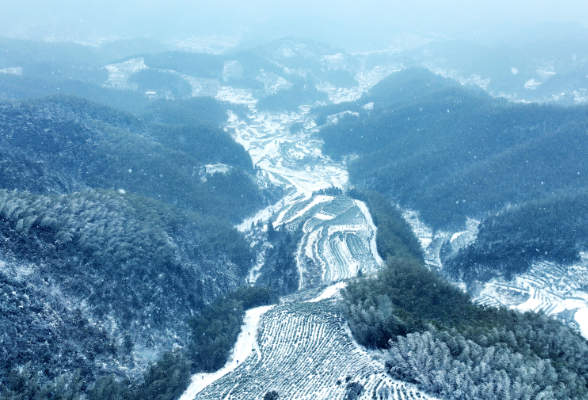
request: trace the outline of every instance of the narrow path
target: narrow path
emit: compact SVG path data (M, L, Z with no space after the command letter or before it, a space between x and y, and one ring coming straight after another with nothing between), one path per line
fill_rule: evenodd
M259 358L261 357L256 335L259 321L262 315L268 311L274 306L264 306L248 310L245 316L242 328L229 359L223 368L213 373L200 373L192 375L192 382L188 388L180 398L180 400L190 400L194 399L196 395L208 386L236 369L243 361L247 359L254 350Z

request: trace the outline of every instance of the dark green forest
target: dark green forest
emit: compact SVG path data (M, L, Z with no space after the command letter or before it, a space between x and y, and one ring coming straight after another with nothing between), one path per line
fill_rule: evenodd
M389 245L398 256L388 257L386 266L377 276L360 279L348 284L344 292L344 310L353 334L358 342L370 348L384 349L387 370L393 377L416 384L419 388L432 395L452 399L491 399L500 398L525 399L533 397L555 399L584 399L588 394L588 344L585 339L561 323L541 314L516 312L501 308L486 308L472 304L469 296L426 267L395 234L385 243L378 242L378 251ZM392 212L377 218L381 221L384 217L402 226L402 217Z
M361 157L349 166L352 181L358 186L374 189L392 198L403 206L418 209L424 221L436 228L463 224L466 217L481 217L504 208L508 204L516 204L558 193L573 191L588 186L588 173L584 159L588 146L588 108L579 106L566 108L552 105L508 103L504 100L492 98L479 90L463 87L457 83L420 69L409 69L391 75L375 86L356 103L328 106L316 109L318 121L326 122L326 116L347 110L361 112L359 117L348 115L334 125L323 126L320 135L325 141L324 150L335 158L355 153ZM361 105L374 102L374 110L362 110Z
M264 266L256 283L270 287L280 296L284 296L296 292L299 288L299 279L300 279L296 257L297 248L302 236L301 231L291 232L283 228L277 230L273 227L273 223L269 222L267 226L267 242L272 246L266 249Z
M0 391L5 399L103 398L120 399L176 399L188 384L191 369L201 361L188 358L186 351L165 352L173 348L189 348L192 339L189 321L197 316L218 296L233 292L242 284L255 256L244 237L231 225L263 205L265 194L259 191L254 180L254 170L248 154L218 125L227 118L227 104L211 99L192 99L180 102L153 102L138 115L70 95L55 95L47 98L0 102L0 233L4 267L1 284L0 317L2 348L0 379ZM205 164L226 164L227 173L207 174ZM146 352L162 357L158 359L137 356Z
M28 190L35 192L67 192L89 186L134 192L195 211L235 221L262 204L262 196L249 174L253 173L250 158L243 148L235 143L227 132L205 122L185 124L148 123L132 115L76 97L62 95L44 99L21 102L6 102L0 105L2 112L0 119L0 150L5 152L4 162L11 167L2 171L2 188ZM204 164L224 163L232 167L229 173L206 176Z
M445 261L445 271L451 277L469 282L473 279L486 280L498 276L504 276L509 280L513 275L527 271L534 261L541 260L556 262L566 265L580 260L580 250L586 248L588 235L588 194L585 189L574 193L556 194L507 208L503 211L484 220L480 226L476 241Z
M350 177L355 187L377 191L404 208L418 210L421 220L435 229L461 230L467 217L483 220L477 241L453 257L445 257L446 271L453 278L470 281L502 276L508 279L527 270L534 261L546 260L567 264L579 260L579 253L586 245L584 223L587 204L588 172L585 155L588 151L588 108L584 106L565 107L545 104L521 104L493 98L478 89L469 88L421 69L409 69L394 74L383 80L357 102L316 108L317 120L324 124L328 116L348 110L356 112L360 115L345 114L337 124L323 125L320 134L325 141L324 150L334 157L341 158L352 154L360 157L349 163ZM363 110L362 105L373 101L373 110Z

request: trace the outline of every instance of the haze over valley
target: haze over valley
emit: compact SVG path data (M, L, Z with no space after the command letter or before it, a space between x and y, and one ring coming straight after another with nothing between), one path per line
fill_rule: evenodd
M5 5L0 24L0 399L6 399L475 399L584 399L588 397L588 142L588 7L578 2L436 2L424 0L411 4L347 1L218 3L98 1L85 4L63 0L51 5L33 0Z

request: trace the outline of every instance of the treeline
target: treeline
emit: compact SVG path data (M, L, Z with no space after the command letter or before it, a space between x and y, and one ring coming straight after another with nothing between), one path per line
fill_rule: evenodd
M271 246L265 250L264 258L265 262L256 281L257 284L267 286L273 288L279 296L283 296L291 294L297 291L299 287L299 279L300 279L296 256L299 243L302 237L301 231L290 232L283 227L280 229L275 229L272 222L268 222L267 239Z
M75 97L67 96L57 96L46 99L17 103L2 103L0 151L7 165L0 173L0 187L45 193L49 192L68 193L88 187L123 189L195 211L236 222L262 204L262 196L249 174L253 172L250 158L243 148L235 143L227 132L204 123L187 125L154 125L145 123L131 115ZM224 163L232 167L229 173L206 176L204 164Z
M29 364L18 370L12 370L10 375L3 384L0 384L0 400L47 400L51 399L64 400L177 400L188 386L190 382L190 365L186 358L179 352L166 352L156 363L152 363L140 379L136 380L116 378L112 375L103 376L93 383L88 383L78 371L61 375L53 381L45 382L40 381L36 372Z
M317 119L326 122L327 115L348 110L358 112L359 116L348 115L335 124L322 127L320 135L325 140L324 151L338 158L352 153L361 156L349 166L351 180L356 186L374 189L389 196L402 205L418 210L424 221L437 229L464 223L466 217L481 217L501 209L508 203L515 204L541 198L550 194L588 187L588 169L583 159L588 149L588 109L584 107L564 107L535 104L515 104L492 98L479 90L473 90L420 69L409 69L394 74L383 80L357 102L317 109ZM374 102L373 110L364 110L360 107L369 102Z
M189 320L192 342L189 347L188 353L191 361L193 372L213 372L223 367L226 362L239 334L245 313L249 309L275 303L278 299L277 294L267 286L261 287L242 286L236 291L218 298L202 310L199 315Z
M388 257L386 267L379 272L377 279L360 279L349 283L344 292L344 310L354 337L366 347L385 349L386 366L392 377L416 384L420 389L434 396L449 399L584 399L588 394L588 345L583 338L564 325L541 314L521 313L503 308L486 308L472 304L469 296L423 265L422 261L405 250L395 257ZM392 220L403 217L390 213L385 215ZM387 244L378 242L378 251ZM397 246L399 241L392 239L392 245Z
M486 280L498 276L503 276L510 279L513 275L527 271L534 261L543 260L566 264L580 260L579 251L586 248L588 239L588 193L585 189L575 193L554 194L538 200L533 200L517 206L509 207L499 213L484 220L480 225L476 241L460 251L454 256L444 261L444 271L452 277L468 282L472 280Z

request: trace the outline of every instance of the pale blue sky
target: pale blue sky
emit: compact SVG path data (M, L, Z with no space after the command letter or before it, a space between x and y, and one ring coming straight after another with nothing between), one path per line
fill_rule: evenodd
M171 0L0 0L0 35L16 37L70 39L82 40L89 37L125 37L148 36L162 39L185 38L191 36L215 35L269 36L312 36L319 40L330 41L353 36L358 41L375 36L387 38L403 32L432 33L451 36L466 36L474 31L487 32L498 32L511 28L549 21L564 21L588 25L588 0L448 0L442 1L434 0L362 0L300 0L296 1L258 0L243 1L225 0L205 1Z

